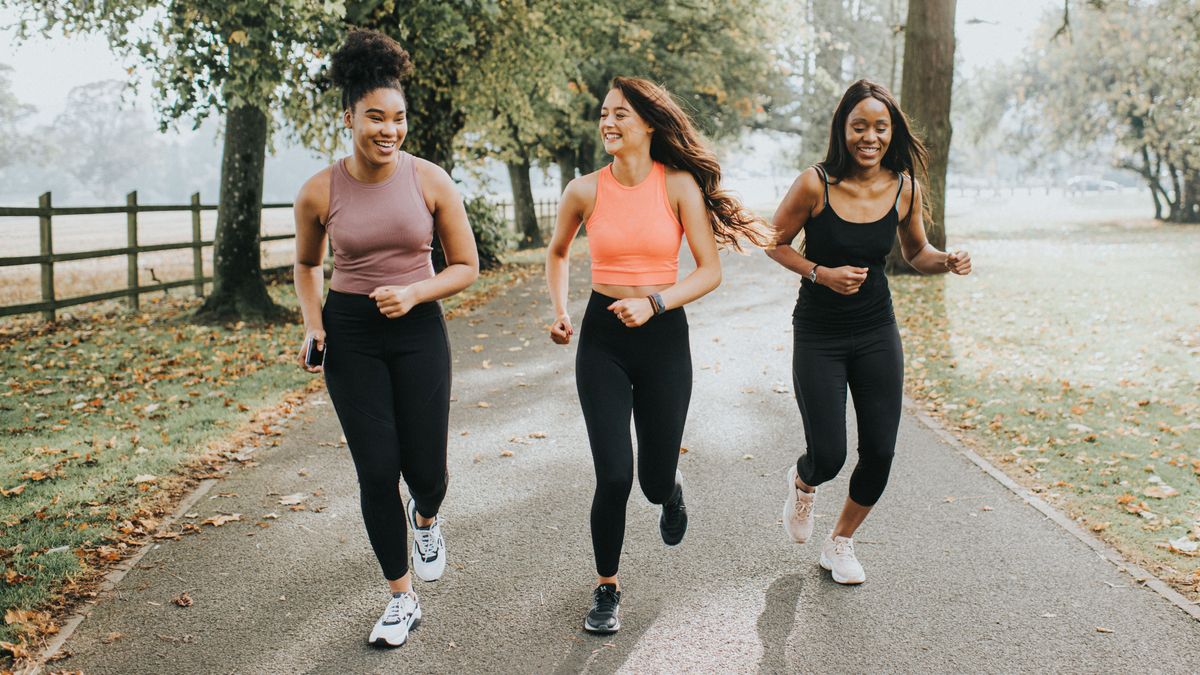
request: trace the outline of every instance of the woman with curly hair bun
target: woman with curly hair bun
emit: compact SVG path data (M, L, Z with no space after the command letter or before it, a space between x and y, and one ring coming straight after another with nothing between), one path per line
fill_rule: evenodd
M818 562L840 584L861 584L867 577L854 551L853 536L884 491L890 472L901 414L903 390L903 353L884 268L885 259L898 236L906 261L920 273L969 275L972 263L967 252L942 252L927 242L923 222L922 192L914 177L925 170L926 150L890 92L880 84L861 79L848 88L833 114L826 159L799 175L773 216L777 246L767 252L772 259L803 277L793 316L793 382L805 432L806 451L789 471L782 523L789 538L797 544L809 540L814 528L813 506L817 487L837 476L847 456L846 419L847 388L853 397L858 426L858 461L849 481L849 494L830 534L822 542ZM790 244L804 230L802 253Z
M447 441L451 364L447 331L438 300L462 291L478 277L478 257L461 196L444 169L400 150L407 132L406 102L401 81L411 70L409 55L393 39L373 31L353 31L332 58L331 79L342 91L343 125L352 132L353 154L322 170L304 184L295 203L296 239L295 285L307 333L299 361L310 373L322 371L358 474L363 521L391 595L368 640L373 644L400 647L423 613L409 571L406 524L413 530L412 568L423 581L434 581L442 575L448 555L437 515L447 489ZM333 250L334 269L327 298L322 308L323 260L328 238ZM446 267L436 275L430 258L435 232L445 250ZM402 476L411 497L406 510L398 488Z
M581 326L576 363L576 383L590 442L597 482L590 515L597 579L584 627L589 632L612 633L619 629L620 586L617 575L625 527L626 506L633 482L633 449L629 429L631 414L636 425L638 480L648 501L662 506L658 529L666 546L680 544L687 527L682 478L677 466L692 386L692 368L685 305L714 290L721 281L718 243L740 249L739 236L761 246L767 242L757 219L720 187L720 167L684 112L664 88L642 78L615 78L600 110L599 131L606 152L613 156L612 164L569 183L560 202L555 231L547 253L547 281L556 316L549 335L556 344L567 345L576 331L567 312L569 247L582 223L586 223L591 260L592 292ZM679 249L685 235L697 269L678 280Z

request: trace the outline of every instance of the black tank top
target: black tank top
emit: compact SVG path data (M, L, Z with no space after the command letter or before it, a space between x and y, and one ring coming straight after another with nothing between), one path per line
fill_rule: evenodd
M838 332L867 330L893 322L895 318L887 279L884 273L885 260L895 241L899 222L898 205L905 178L900 173L896 200L891 210L876 222L862 223L846 221L835 212L829 201L829 182L823 167L816 167L824 183L824 208L805 223L805 257L824 268L833 268L848 265L867 268L869 274L857 293L848 297L803 277L793 317L794 326L808 330L822 332Z

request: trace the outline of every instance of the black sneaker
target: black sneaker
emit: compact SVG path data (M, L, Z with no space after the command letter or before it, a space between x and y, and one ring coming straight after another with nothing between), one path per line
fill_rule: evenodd
M601 584L594 589L592 606L584 621L584 627L586 631L596 633L615 633L620 629L619 610L619 605L621 593L617 589L615 584Z
M681 542L687 530L688 518L683 497L682 473L677 469L676 476L676 489L674 494L667 502L663 504L660 519L660 530L664 543L668 546L676 546Z

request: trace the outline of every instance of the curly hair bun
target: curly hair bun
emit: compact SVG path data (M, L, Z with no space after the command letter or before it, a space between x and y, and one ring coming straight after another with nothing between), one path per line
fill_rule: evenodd
M400 88L401 81L413 71L413 65L409 54L397 41L379 32L370 30L355 30L350 32L343 46L333 54L329 77L335 85L343 90L343 104L348 108L369 92L382 87Z

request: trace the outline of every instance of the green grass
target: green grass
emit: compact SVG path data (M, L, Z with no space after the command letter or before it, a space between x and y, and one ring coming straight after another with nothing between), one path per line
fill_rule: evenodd
M984 221L950 225L954 244L971 250L977 273L965 279L897 277L892 284L906 339L908 390L994 463L1081 521L1084 525L1194 599L1200 598L1200 558L1170 550L1169 540L1200 541L1200 292L1200 230L1136 220Z
M88 586L105 566L133 552L153 534L186 485L185 477L212 472L202 459L220 463L209 447L231 438L262 410L277 407L287 394L320 381L295 366L295 353L303 336L297 312L290 321L264 325L203 326L189 323L189 315L199 304L194 298L144 298L141 313L130 313L113 304L53 325L11 321L0 326L0 364L4 372L0 404L0 601L0 617L7 609L53 608ZM448 313L475 304L528 274L542 254L522 251L506 267L485 274L469 291L443 302ZM46 614L37 621L0 626L0 642L33 639L52 619ZM289 309L298 306L291 285L285 282L270 287L275 300ZM250 434L249 443L278 443L271 429L269 434Z

